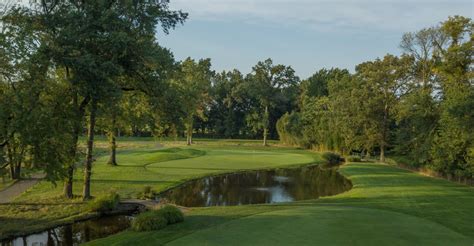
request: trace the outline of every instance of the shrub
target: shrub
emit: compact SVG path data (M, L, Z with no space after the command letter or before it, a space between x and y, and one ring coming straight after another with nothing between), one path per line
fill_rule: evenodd
M169 205L167 205L162 208L156 211L167 220L168 224L173 224L178 223L184 221L184 216L182 212L179 208Z
M173 206L168 205L160 209L146 212L142 213L135 218L132 223L132 229L135 231L145 231L158 230L163 228L168 225L178 223L184 221L184 216L182 212L177 208Z
M168 223L166 219L161 215L156 212L158 211L149 211L139 214L132 222L132 227L131 225L132 230L137 231L147 231L158 230L163 228L167 226Z
M360 156L352 155L353 156L348 156L346 159L347 162L361 162L361 158Z
M115 192L111 192L111 193L94 199L94 200L90 201L88 205L89 210L95 212L104 212L111 211L117 208L117 207L119 203L120 199L119 195Z
M325 152L324 154L323 152L322 158L328 163L326 164L332 165L336 165L342 162L343 160L339 154L331 152Z

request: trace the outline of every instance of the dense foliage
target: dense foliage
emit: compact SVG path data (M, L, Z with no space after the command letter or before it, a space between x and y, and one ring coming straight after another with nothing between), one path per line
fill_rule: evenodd
M390 55L358 65L354 74L339 69L321 70L300 85L299 106L292 113L284 115L277 124L281 140L289 144L297 144L314 149L338 151L343 154L355 154L365 157L378 154L381 161L385 161L386 152L398 156L405 156L412 166L429 168L449 178L472 179L474 174L474 80L472 68L473 46L474 37L472 32L474 23L469 18L454 16L443 22L439 26L405 34L400 45L404 52L400 57Z
M52 1L42 0L23 7L14 6L1 16L0 51L1 55L0 64L0 119L1 125L0 142L1 152L8 157L4 165L10 168L12 178L20 178L20 168L30 162L38 165L46 171L48 180L57 181L64 180L64 196L72 198L73 171L81 164L84 169L83 199L90 199L90 178L92 171L94 141L97 119L101 116L108 119L110 135L115 131L117 117L115 109L125 93L131 91L144 93L151 102L163 98L162 93L173 70L175 63L171 53L158 45L155 33L157 26L161 26L165 33L186 20L187 14L169 10L167 1L128 0L122 1L99 0L95 1L56 0ZM87 138L85 162L78 163L80 152L77 141L87 125Z

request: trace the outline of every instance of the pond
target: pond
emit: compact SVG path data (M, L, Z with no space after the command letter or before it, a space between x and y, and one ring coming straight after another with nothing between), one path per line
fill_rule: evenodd
M105 217L87 220L88 221L77 222L73 224L61 226L38 233L22 237L18 237L1 241L0 245L5 246L21 246L26 245L31 246L62 245L69 246L76 245L115 234L130 227L132 216L124 215L114 215Z
M183 206L190 207L223 206L288 202L301 200L314 199L319 197L335 195L351 189L352 185L350 181L340 174L333 168L327 170L316 165L296 168L251 171L207 177L187 182L175 188L161 194L158 198ZM115 234L130 227L133 216L125 215L115 215L79 222L69 225L61 226L38 233L6 240L0 242L0 246L33 245L62 245L69 246L76 245Z
M242 172L208 177L191 181L161 194L158 199L162 199L186 207L229 206L234 205L257 204L289 202L301 200L314 199L319 197L335 195L351 189L352 185L350 181L343 176L334 168L325 169L315 165L298 168L278 169Z

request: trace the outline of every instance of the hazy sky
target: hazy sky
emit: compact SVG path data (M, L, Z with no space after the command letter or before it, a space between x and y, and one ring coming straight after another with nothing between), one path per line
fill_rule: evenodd
M180 9L189 13L189 18L184 25L179 27L167 36L160 34L159 40L162 45L171 49L178 60L190 56L195 59L211 57L214 70L218 71L236 68L246 73L259 61L271 57L274 62L292 66L300 77L305 78L322 68L338 67L353 70L354 66L362 62L384 56L387 53L400 54L399 43L403 33L435 25L451 15L461 15L473 18L474 12L474 0L291 0L170 0L171 9Z

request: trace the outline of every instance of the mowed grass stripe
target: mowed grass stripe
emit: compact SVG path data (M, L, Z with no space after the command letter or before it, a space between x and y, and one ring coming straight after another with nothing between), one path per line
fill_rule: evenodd
M173 241L166 245L176 246L181 245L469 245L471 239L434 222L416 217L384 210L360 208L316 206L314 207L300 207L257 214L228 222L220 225L193 233Z

